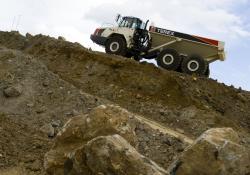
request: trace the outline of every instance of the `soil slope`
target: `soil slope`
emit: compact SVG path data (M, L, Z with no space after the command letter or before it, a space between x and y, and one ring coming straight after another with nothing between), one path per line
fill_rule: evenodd
M43 173L42 165L43 155L49 148L54 138L48 138L41 128L52 123L55 133L69 118L81 113L86 113L93 108L101 104L114 103L134 113L141 115L145 120L155 124L155 128L160 130L159 126L182 135L190 140L194 139L209 128L220 127L231 127L240 134L242 141L247 147L250 143L250 93L242 90L227 86L211 79L196 77L160 69L153 65L144 62L140 63L126 58L93 52L76 43L71 43L63 40L41 35L33 36L29 35L23 36L16 32L0 32L0 110L1 114L0 121L0 170L15 166L20 166L20 162L33 173ZM140 127L137 134L142 138L140 150L162 166L167 167L170 161L184 149L185 145L178 139L155 133L148 128ZM22 86L22 92L19 98L6 98L2 92L8 87L17 85ZM162 155L170 156L169 160L164 160ZM158 149L165 146L165 149Z

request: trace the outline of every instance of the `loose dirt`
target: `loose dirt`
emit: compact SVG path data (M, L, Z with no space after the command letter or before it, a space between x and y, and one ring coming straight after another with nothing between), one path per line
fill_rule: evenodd
M250 93L241 89L236 89L211 79L191 76L164 70L145 62L140 63L133 60L91 51L85 48L78 43L72 43L41 35L33 36L29 35L23 36L16 32L0 32L0 136L0 171L12 168L24 167L27 174L43 174L43 156L51 147L54 137L48 137L50 131L44 131L45 126L53 126L54 136L69 118L76 116L81 113L87 113L96 106L103 104L113 103L141 116L142 123L136 130L140 142L139 151L166 168L175 157L198 136L209 128L220 127L230 127L239 133L243 144L249 147L250 143ZM19 97L5 97L4 90L9 87L14 87L18 85L22 90Z

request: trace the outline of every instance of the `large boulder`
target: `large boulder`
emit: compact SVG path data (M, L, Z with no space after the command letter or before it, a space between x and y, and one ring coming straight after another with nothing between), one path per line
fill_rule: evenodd
M59 175L64 174L65 163L68 166L69 163L67 161L81 148L88 142L93 139L99 136L104 136L118 134L127 140L131 145L136 146L137 141L135 133L135 129L136 125L131 113L117 106L109 105L107 106L103 105L98 107L93 110L87 115L83 115L70 119L65 125L60 133L58 133L55 143L51 150L45 155L45 168L48 174Z
M121 175L159 175L168 174L165 170L161 168L155 163L138 153L135 148L130 145L125 139L118 135L111 135L113 136L98 137L89 142L88 143L85 148L86 160L87 165L90 169L92 173L97 175L101 174L106 175L110 174Z
M207 131L195 141L195 143L189 147L169 169L170 175L192 175L196 174L203 175L250 175L250 161L248 151L242 146L239 143L240 140L236 132L229 128L222 128L220 129L212 129Z

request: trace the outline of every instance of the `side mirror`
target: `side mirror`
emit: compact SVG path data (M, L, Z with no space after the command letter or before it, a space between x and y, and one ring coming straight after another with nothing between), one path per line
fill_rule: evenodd
M120 20L121 16L119 13L116 17L115 21L116 19L116 23L117 22Z
M146 21L145 29L146 31L149 21L149 20Z

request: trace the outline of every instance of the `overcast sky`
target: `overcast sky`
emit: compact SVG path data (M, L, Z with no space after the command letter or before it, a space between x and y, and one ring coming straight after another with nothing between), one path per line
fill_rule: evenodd
M135 0L56 0L1 0L0 11L0 30L8 31L13 30L18 30L23 34L27 33L36 34L40 33L56 37L59 36L64 36L67 40L80 43L86 47L90 47L98 50L102 50L90 41L89 36L98 27L114 23L114 19L117 13L139 17L146 20L148 19L155 24L155 26L183 32L221 40L226 42L227 59L224 63L219 61L211 65L211 77L229 85L233 84L237 87L241 87L250 91L250 0Z

